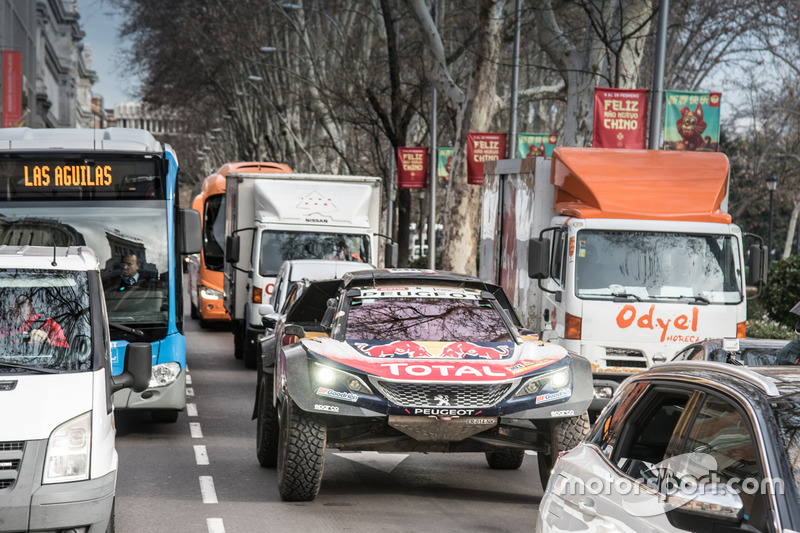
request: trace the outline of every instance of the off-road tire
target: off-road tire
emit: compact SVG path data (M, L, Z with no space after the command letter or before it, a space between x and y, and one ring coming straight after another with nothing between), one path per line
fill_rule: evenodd
M505 450L507 451L489 452L485 452L486 459L488 464L491 469L500 470L514 470L520 468L524 459L524 450Z
M283 501L310 501L315 499L320 489L324 467L324 456L326 437L326 429L324 423L312 415L301 410L287 395L281 406L277 469L278 487L279 493Z
M584 413L580 416L556 419L550 421L548 440L550 447L550 453L541 452L537 453L540 478L543 490L545 490L559 452L570 450L582 441L585 436L589 434L590 426L588 413Z
M272 402L274 385L273 375L260 373L260 381L258 403L256 450L259 463L262 467L273 467L277 466L279 433L278 417L277 410Z
M154 422L161 423L174 423L177 421L179 412L178 410L151 410L151 417Z

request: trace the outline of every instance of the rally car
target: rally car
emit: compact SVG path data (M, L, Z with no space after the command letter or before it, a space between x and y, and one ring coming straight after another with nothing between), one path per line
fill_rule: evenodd
M310 282L277 325L274 354L263 354L254 413L257 420L257 456L262 466L277 466L279 494L286 501L314 500L320 488L326 447L349 451L432 452L484 452L491 469L519 469L526 449L537 451L542 482L546 483L557 453L576 445L589 430L588 408L593 391L590 363L557 345L542 342L523 327L502 289L469 276L434 271L393 269L348 273L340 280Z

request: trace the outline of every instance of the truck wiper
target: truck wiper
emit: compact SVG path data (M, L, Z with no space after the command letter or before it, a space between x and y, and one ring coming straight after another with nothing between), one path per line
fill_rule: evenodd
M145 335L142 330L125 326L121 324L109 322L109 327L110 327L141 337Z
M641 302L643 300L635 294L630 293L624 292L613 292L614 300L612 301L618 302L622 302L627 300L633 298L637 301Z
M49 374L53 374L60 372L57 370L39 367L36 367L6 362L0 362L0 366L9 368L13 368L20 369L42 373Z
M655 298L660 299L672 299L676 300L685 299L693 299L694 303L698 303L704 305L709 305L711 302L706 298L702 296L694 295L665 296L655 296Z

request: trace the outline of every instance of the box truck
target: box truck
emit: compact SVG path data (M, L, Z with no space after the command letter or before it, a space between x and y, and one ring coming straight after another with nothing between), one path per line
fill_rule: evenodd
M224 305L231 317L235 357L244 359L246 368L256 368L257 338L264 330L258 308L272 295L277 274L284 261L298 259L334 259L376 264L378 252L377 238L380 226L381 182L379 177L316 174L234 172L226 175L225 228Z
M595 412L603 406L625 376L671 358L681 346L707 338L744 337L746 320L745 252L742 232L726 211L729 162L722 153L578 148L558 147L551 159L537 158L486 162L481 229L480 278L501 284L511 296L524 322L544 339L558 343L590 360L594 377L595 399L590 409ZM765 248L755 243L750 250L749 283L765 282Z
M112 352L98 256L87 247L4 246L0 247L0 496L0 531L113 531L118 456L115 447L114 406L111 394L126 389L139 393L147 389L151 379L152 351L150 343L134 342L126 345L123 371L112 377Z

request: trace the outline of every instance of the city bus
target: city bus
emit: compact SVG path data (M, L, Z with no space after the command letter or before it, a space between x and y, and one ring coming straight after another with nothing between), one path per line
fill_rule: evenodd
M125 389L114 394L113 403L116 409L148 410L156 422L174 422L186 404L186 342L183 325L182 255L200 252L201 245L200 217L196 210L179 208L177 187L178 160L171 147L158 141L147 131L127 128L89 129L50 129L0 128L0 245L31 245L55 247L86 246L94 250L99 258L109 325L112 375L122 374L126 346L132 342L150 342L152 346L152 374L148 389L138 393Z

